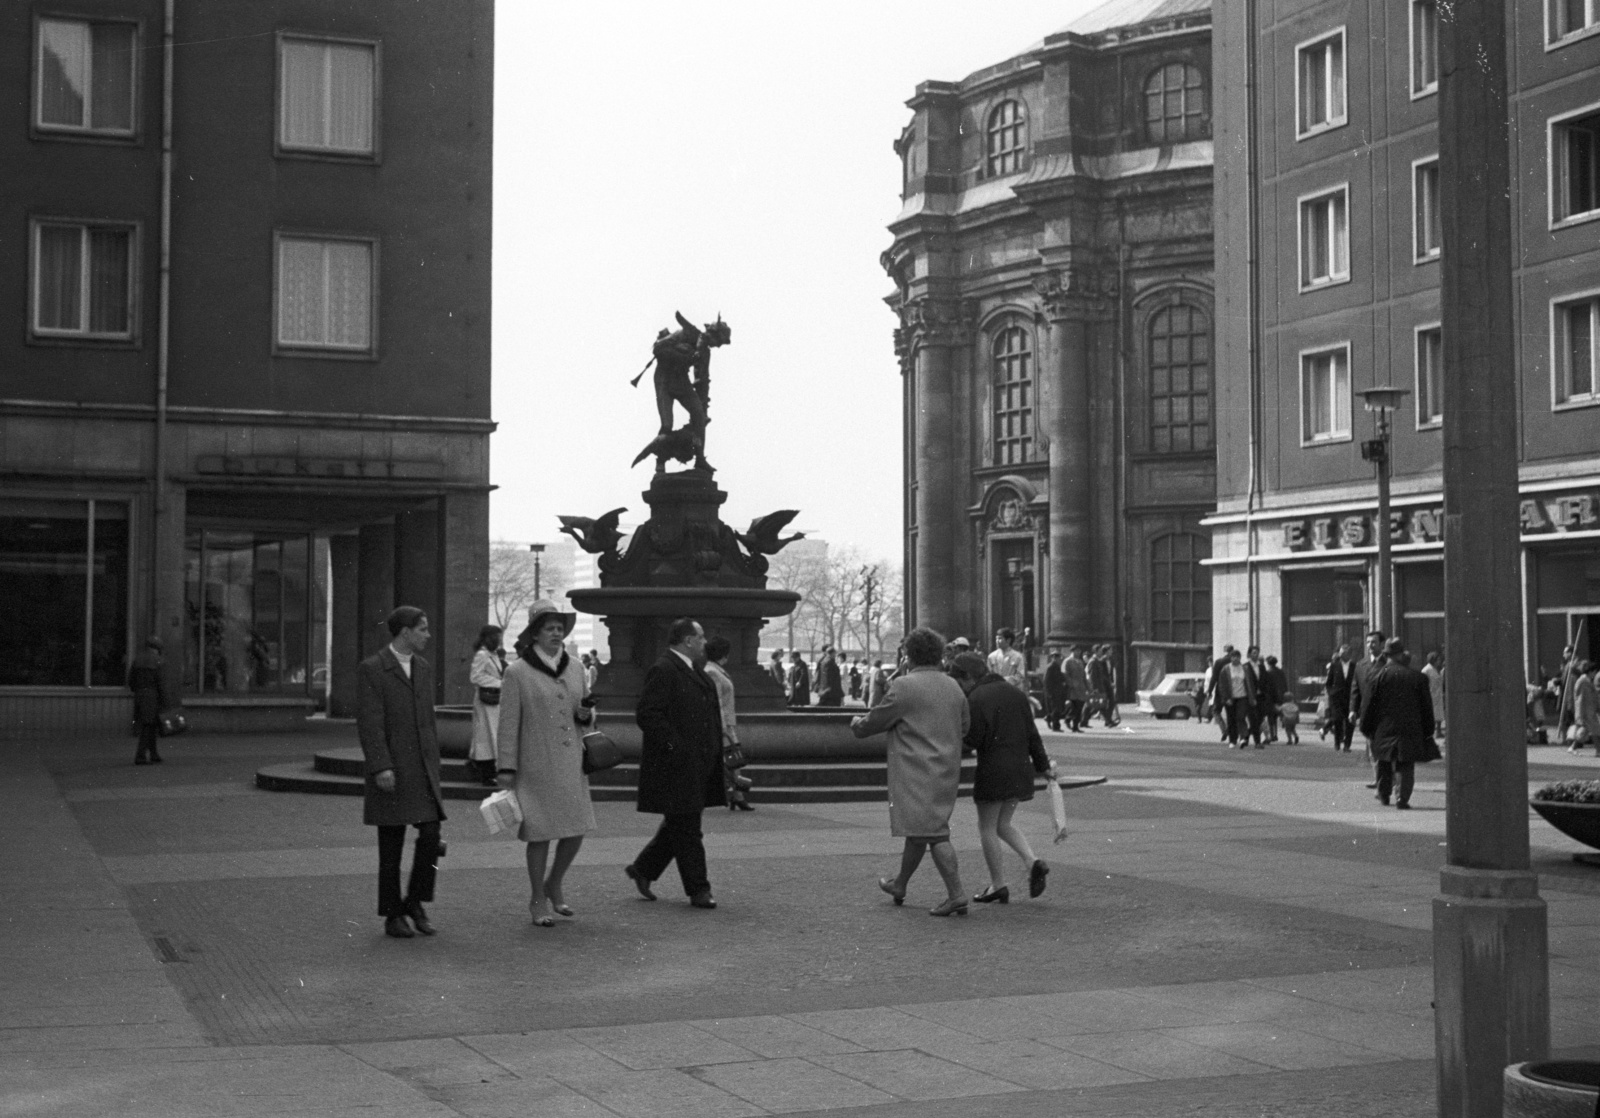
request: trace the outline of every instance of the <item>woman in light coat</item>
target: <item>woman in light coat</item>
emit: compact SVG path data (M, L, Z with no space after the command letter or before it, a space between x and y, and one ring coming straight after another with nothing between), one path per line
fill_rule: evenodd
M500 709L497 780L501 788L514 790L524 818L518 835L526 844L526 862L531 891L529 910L535 926L552 927L552 912L569 918L574 913L564 900L563 881L587 833L596 827L587 778L582 769L582 736L594 719L583 666L564 651L563 643L577 616L559 611L551 600L543 599L531 606L529 628L518 640L528 653L509 667L504 678ZM545 870L551 842L557 843L547 877Z
M1588 661L1584 660L1577 663L1574 674L1575 679L1573 689L1574 704L1573 709L1575 730L1569 752L1579 752L1583 746L1593 746L1600 752L1600 697L1597 693L1594 666Z
M469 681L475 690L473 706L472 736L469 754L469 768L481 784L495 786L495 767L499 718L499 701L505 669L504 651L501 644L503 631L500 626L486 625L480 630L469 672Z
M736 696L734 685L726 670L726 663L731 651L731 641L720 635L708 639L705 646L706 662L704 669L716 688L722 727L722 745L724 752L739 745L735 704ZM754 807L747 801L746 790L750 785L750 780L724 765L724 782L728 797L728 810L753 811Z
M891 833L905 838L900 870L894 879L880 878L879 887L902 905L909 880L929 849L947 890L947 900L928 911L934 916L966 915L969 902L961 884L957 856L950 841L949 822L958 790L963 739L970 725L967 699L959 684L941 669L945 645L941 634L920 627L907 636L903 645L910 670L892 680L882 703L852 721L852 731L859 739L881 732L888 732L887 767Z

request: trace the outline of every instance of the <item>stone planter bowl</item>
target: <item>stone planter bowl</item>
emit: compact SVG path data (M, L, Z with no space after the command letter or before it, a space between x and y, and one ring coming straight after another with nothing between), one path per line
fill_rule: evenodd
M1509 1066L1504 1073L1504 1118L1593 1118L1597 1112L1597 1095L1600 1091L1600 1063L1589 1061L1535 1061Z
M1530 804L1548 823L1572 839L1596 849L1600 849L1600 803L1580 803L1546 800L1531 798Z

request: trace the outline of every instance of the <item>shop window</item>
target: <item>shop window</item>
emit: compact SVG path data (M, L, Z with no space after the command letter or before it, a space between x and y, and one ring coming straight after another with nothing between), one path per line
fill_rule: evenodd
M1144 86L1147 138L1151 144L1172 144L1209 135L1209 116L1202 72L1197 66L1173 62L1158 68L1147 79Z
M1364 571L1352 568L1283 572L1285 618L1283 666L1294 680L1325 679L1327 666L1341 644L1348 644L1358 657L1366 625L1366 580Z
M1013 319L995 332L991 345L994 404L993 411L993 465L1011 465L1029 462L1034 458L1035 430L1032 330Z
M1211 582L1209 570L1201 563L1211 555L1209 542L1205 537L1191 533L1172 533L1155 538L1151 545L1151 639L1155 641L1209 645L1211 640Z
M278 144L283 150L340 155L370 155L374 152L377 55L376 44L321 40L286 36L280 39Z
M312 541L303 536L192 527L187 534L185 571L186 613L185 686L200 693L308 693L315 664L325 659L317 646L323 609L326 559L316 565Z
M115 341L133 338L134 232L132 225L47 221L33 223L33 289L31 324L33 337Z
M1351 421L1349 353L1348 344L1333 349L1301 353L1302 444L1347 440L1351 437Z
M1437 155L1413 164L1413 207L1414 263L1422 263L1439 259L1442 252L1442 230L1440 204L1439 166Z
M1298 137L1302 138L1347 123L1344 32L1342 28L1336 32L1296 47Z
M1301 199L1299 203L1300 253L1300 286L1302 291L1349 280L1350 276L1348 201L1348 186L1341 186L1334 190Z
M368 240L278 237L277 316L277 345L282 348L341 351L366 354L374 349L373 312L375 301L375 243Z
M991 178L1007 175L1023 169L1027 145L1027 125L1022 105L1016 100L1004 100L993 109L988 117L987 140L986 176Z
M0 616L7 620L0 628L0 686L119 687L125 682L127 644L129 539L127 506L124 502L0 500Z
M1442 329L1438 324L1417 328L1415 335L1415 363L1417 414L1416 425L1419 429L1438 427L1442 421Z
M1442 652L1445 647L1444 563L1437 561L1399 563L1395 565L1395 585L1400 611L1401 630L1397 634L1413 654L1412 666L1420 670L1428 653L1436 651Z
M1551 215L1552 224L1591 219L1600 215L1600 111L1591 106L1575 114L1552 120L1550 124L1550 153Z
M1157 453L1182 453L1211 450L1213 446L1212 393L1209 321L1201 311L1185 304L1162 309L1150 318L1148 352L1151 389L1150 449Z
M1410 84L1412 97L1416 98L1438 92L1438 0L1411 0L1410 40L1411 44Z
M137 29L134 23L42 18L37 21L36 80L34 124L39 131L92 136L128 137L134 134L135 63L137 56Z
M1571 644L1579 657L1600 661L1600 550L1591 545L1584 547L1549 548L1536 546L1529 551L1535 580L1532 588L1536 617L1535 670L1541 679L1559 670L1562 648Z
M1600 294L1554 303L1552 329L1554 405L1558 407L1593 404L1600 401L1596 388L1596 368L1600 361Z
M1600 0L1547 0L1549 38L1551 43L1558 43L1563 40L1586 35L1600 29Z

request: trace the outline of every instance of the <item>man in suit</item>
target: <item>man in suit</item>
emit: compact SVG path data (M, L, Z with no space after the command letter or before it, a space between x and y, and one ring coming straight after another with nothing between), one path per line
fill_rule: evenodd
M1353 725L1351 715L1351 700L1355 669L1348 644L1341 644L1329 665L1325 681L1326 707L1323 718L1324 728L1332 731L1334 735L1334 747L1336 751L1348 751L1353 737Z
M1083 646L1073 646L1062 666L1066 689L1066 723L1071 732L1082 732L1081 726L1087 721L1085 708L1089 693L1087 670L1082 656Z
M1221 741L1227 742L1229 738L1226 711L1226 694L1221 690L1223 686L1222 680L1235 649L1231 644L1225 644L1222 648L1221 654L1213 663L1207 674L1205 696L1210 708L1211 717L1218 722L1221 732Z
M1276 687L1262 658L1259 646L1249 646L1244 667L1255 695L1248 721L1248 727L1251 739L1256 748L1264 748L1262 729L1269 711L1275 708L1278 701Z
M1050 730L1061 731L1066 701L1066 685L1061 652L1053 648L1048 655L1048 663L1044 673L1045 717Z
M703 669L706 639L700 625L688 617L675 619L668 630L668 651L648 670L636 710L636 721L643 733L638 789L637 811L664 816L656 834L624 871L645 900L657 899L650 886L675 859L689 901L696 908L715 909L706 863L701 818L704 807L726 804L721 751L722 724L715 686Z
M842 705L844 697L842 677L835 651L832 646L826 646L816 672L816 685L818 692L817 706L822 707L838 707Z
M1351 719L1358 727L1362 724L1365 705L1370 697L1374 678L1387 664L1384 654L1385 636L1381 631L1373 630L1366 635L1366 657L1354 665L1351 689ZM1376 762L1371 737L1364 732L1367 759L1374 767L1373 781L1366 786L1369 788L1377 788Z
M1410 666L1410 658L1398 637L1384 644L1382 666L1369 676L1361 709L1360 728L1369 741L1377 769L1376 796L1387 807L1393 792L1397 792L1395 807L1407 810L1414 786L1414 763L1434 760L1440 755L1433 740L1434 718L1427 676Z
M401 605L390 614L386 623L392 640L382 651L359 664L357 724L365 761L364 822L379 829L379 914L385 918L385 934L398 938L436 934L422 905L433 900L440 844L440 824L445 818L440 781L440 755L434 718L434 679L430 665L420 654L430 640L428 620L421 609ZM404 896L400 893L400 870L407 826L415 826L417 833L410 876Z
M134 697L134 722L138 731L138 743L134 765L143 765L162 762L158 747L161 714L169 707L162 653L163 643L158 637L152 636L147 639L144 648L132 659L127 684Z

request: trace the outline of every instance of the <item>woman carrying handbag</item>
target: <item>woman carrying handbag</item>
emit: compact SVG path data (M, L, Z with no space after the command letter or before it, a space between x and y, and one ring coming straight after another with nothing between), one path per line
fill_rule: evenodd
M475 643L473 657L469 672L469 681L475 688L471 743L469 753L469 770L479 783L491 787L495 785L495 763L500 702L505 665L501 626L491 625L483 626Z
M570 918L575 913L565 902L563 882L586 834L596 826L584 762L583 733L593 722L593 704L582 665L565 651L563 644L577 616L559 611L552 600L542 599L530 608L530 625L517 642L528 652L506 670L499 709L497 784L515 792L523 819L517 836L527 844L526 861L531 891L529 909L534 925L547 928L555 924L551 913ZM546 876L546 865L552 841L556 850Z
M746 792L752 783L737 771L745 765L745 756L738 739L735 709L735 688L726 670L726 662L731 650L731 643L726 637L716 636L707 640L705 672L715 686L718 697L722 727L724 783L728 793L729 810L753 811L754 807L748 802Z

